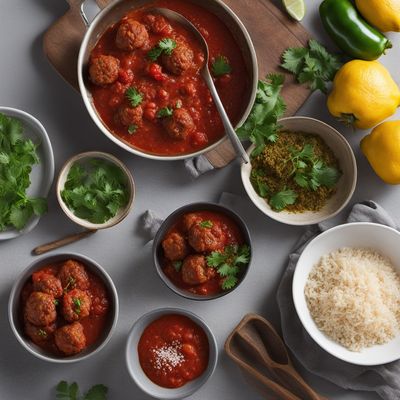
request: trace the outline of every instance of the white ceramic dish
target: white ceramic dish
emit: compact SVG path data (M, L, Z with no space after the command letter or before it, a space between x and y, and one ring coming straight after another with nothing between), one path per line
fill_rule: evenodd
M46 131L42 124L33 116L21 110L13 108L0 106L0 112L9 116L17 118L22 122L24 129L23 133L25 137L29 138L36 144L41 143L37 150L40 159L40 163L33 166L30 176L31 184L27 191L28 195L32 197L42 197L47 198L54 178L54 156L50 141ZM5 240L12 239L29 232L37 226L41 216L33 216L24 228L20 231L11 228L0 233L0 240Z
M298 261L294 275L292 288L294 304L298 315L304 327L317 344L330 354L344 361L359 365L382 365L400 359L400 333L387 344L379 345L364 349L360 352L353 352L328 338L319 330L311 316L307 306L304 291L308 276L313 267L323 255L344 247L360 247L373 249L390 258L398 273L400 273L400 232L383 225L368 223L352 223L335 227L323 233L310 242L303 252Z
M113 226L122 221L129 213L133 205L135 194L135 184L132 175L127 167L113 155L107 153L96 151L89 152L85 152L74 156L67 161L61 169L57 182L57 198L61 208L68 217L74 222L88 229L95 230L108 228ZM104 223L102 224L96 224L76 216L67 206L64 202L61 196L61 191L63 190L70 168L77 162L85 162L91 159L102 159L114 164L122 170L126 177L126 182L129 192L129 199L127 205L119 210L116 215Z
M162 308L151 311L139 318L134 324L129 334L126 347L126 359L128 371L131 376L140 389L154 398L167 400L180 399L190 396L203 386L214 373L217 363L218 354L217 345L215 337L206 323L201 318L190 312L182 309L170 308ZM209 363L207 368L203 374L198 378L187 383L183 386L175 389L164 388L153 383L146 375L143 371L140 365L137 348L141 336L145 328L153 321L167 314L179 314L190 318L203 329L207 336L209 344Z
M353 151L347 141L337 130L321 121L307 117L295 117L281 119L279 123L284 129L315 134L321 137L334 153L338 160L342 171L342 175L337 185L337 191L320 211L316 212L292 213L286 211L278 212L272 210L266 200L260 197L254 189L250 181L251 164L242 164L241 171L242 182L248 195L257 208L271 218L280 222L291 225L302 225L317 224L338 214L349 202L354 192L357 181L357 166ZM253 144L247 151L250 156L255 147Z

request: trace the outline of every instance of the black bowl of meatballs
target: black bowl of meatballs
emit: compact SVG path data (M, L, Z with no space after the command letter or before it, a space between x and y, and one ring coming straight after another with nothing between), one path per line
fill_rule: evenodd
M218 298L230 293L242 283L249 270L251 259L251 240L249 231L243 219L237 214L228 208L218 204L204 202L190 204L182 207L173 212L162 224L155 237L153 244L153 259L158 274L163 282L173 291L183 297L194 300L210 300Z
M20 274L11 290L8 307L8 313L10 325L18 341L31 353L42 360L60 363L77 362L97 353L108 343L115 329L118 317L119 305L116 289L110 277L102 267L90 258L76 253L60 253L36 260Z

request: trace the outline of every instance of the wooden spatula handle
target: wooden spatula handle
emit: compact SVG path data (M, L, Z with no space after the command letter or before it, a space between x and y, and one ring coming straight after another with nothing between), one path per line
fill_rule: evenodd
M61 239L45 244L39 246L33 249L32 252L35 255L40 255L53 250L80 240L89 236L98 231L94 230L85 230L85 231L75 234L69 235Z

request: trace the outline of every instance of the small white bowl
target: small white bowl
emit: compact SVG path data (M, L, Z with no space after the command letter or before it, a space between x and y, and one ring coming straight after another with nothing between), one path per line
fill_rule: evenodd
M354 192L357 181L357 166L353 151L345 138L334 128L319 120L307 117L296 117L283 118L279 122L283 129L298 132L310 133L320 136L337 157L340 167L342 171L342 175L337 184L337 189L335 194L330 198L322 209L316 212L309 211L301 213L291 213L286 211L276 212L269 205L266 200L258 195L250 181L250 176L252 168L251 163L241 165L241 176L244 187L248 195L257 208L272 219L290 225L304 225L317 224L338 214L349 202ZM246 152L250 155L255 147L253 144Z
M371 223L350 223L335 227L319 235L309 243L299 258L294 275L292 288L294 304L298 315L305 329L320 347L337 358L353 364L369 366L385 364L400 359L400 333L392 340L385 344L366 348L359 352L351 351L327 337L316 325L309 311L305 297L304 290L310 271L319 261L322 256L343 247L371 248L391 259L396 271L400 274L400 232L383 225Z
M121 161L111 154L97 151L91 151L78 154L68 160L61 169L57 182L57 198L60 206L66 215L74 222L88 229L95 230L103 229L111 227L122 221L129 213L133 205L135 194L135 186L133 177L128 168ZM61 196L61 192L64 188L65 183L69 172L72 166L77 162L84 162L91 159L102 159L114 164L122 170L126 177L126 181L129 192L129 199L127 205L119 210L116 215L104 223L102 224L96 224L76 216L68 207L64 202Z
M41 163L32 166L32 171L30 175L31 184L27 191L28 195L32 197L40 197L47 198L54 178L54 157L52 147L49 138L45 129L38 119L23 111L13 108L0 106L0 112L8 116L17 118L22 122L24 130L23 133L24 137L31 139L36 144L40 143L37 152ZM29 232L34 229L40 220L40 216L33 216L23 229L19 231L15 229L10 228L0 233L0 240L5 240L12 239Z
M155 398L166 400L182 399L191 395L201 388L208 380L214 372L217 364L218 353L217 344L215 337L206 323L201 318L190 312L182 309L170 308L161 308L152 311L144 315L137 320L132 327L128 337L126 348L126 360L128 371L131 376L139 388L144 392ZM152 382L143 371L140 365L138 353L138 343L145 328L153 321L167 314L178 314L186 316L192 320L203 329L208 339L209 345L209 362L207 368L203 374L196 379L186 383L184 386L177 388L164 388Z

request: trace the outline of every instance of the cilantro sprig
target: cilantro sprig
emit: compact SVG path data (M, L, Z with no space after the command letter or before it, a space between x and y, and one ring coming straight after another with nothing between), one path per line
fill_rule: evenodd
M308 47L289 48L283 53L281 66L295 75L299 83L307 83L309 87L312 91L316 90L320 90L324 93L327 93L327 83L332 81L336 73L342 64L339 56L331 54L327 51L325 47L312 38L308 43Z
M27 190L31 184L30 177L32 166L40 162L37 152L38 146L24 136L22 123L16 118L10 117L4 114L0 113L0 231L3 231L10 227L22 230L34 214L39 216L47 212L47 200L44 198L34 198L27 195Z
M236 130L239 138L243 140L247 139L256 145L253 156L259 155L262 151L268 142L275 142L277 139L277 133L279 129L278 119L283 116L286 110L286 106L284 101L280 94L284 81L284 76L280 74L269 74L265 80L259 80L256 99L250 114L244 124Z
M90 388L82 397L79 393L79 385L75 382L69 384L65 381L60 381L56 387L56 399L59 400L107 400L108 388L101 384L95 385Z
M212 73L215 77L219 77L228 74L232 72L232 68L228 60L225 56L221 55L218 55L215 59L211 66L211 69Z
M199 223L199 225L200 227L205 228L212 228L213 226L213 222L209 220L204 220Z
M163 107L165 108L161 108L157 113L157 118L162 118L171 117L173 114L173 109L170 107Z
M164 38L159 41L157 45L150 50L147 54L147 56L150 60L155 61L160 57L163 53L167 55L171 55L173 51L176 47L177 45L176 41L170 38Z
M238 276L242 270L242 268L248 264L250 260L250 247L247 245L228 245L222 252L216 251L213 252L206 258L208 266L216 269L217 273L223 278L222 285L222 290L231 290L238 282Z
M125 91L125 95L126 97L129 101L131 106L134 108L141 104L143 100L143 95L134 87L130 87Z
M68 174L61 196L68 208L78 217L89 221L96 224L104 223L116 215L118 211L126 205L128 201L129 195L126 185L126 178L124 172L117 166L106 161L98 159L93 159L90 163L86 164L75 163L71 168Z

